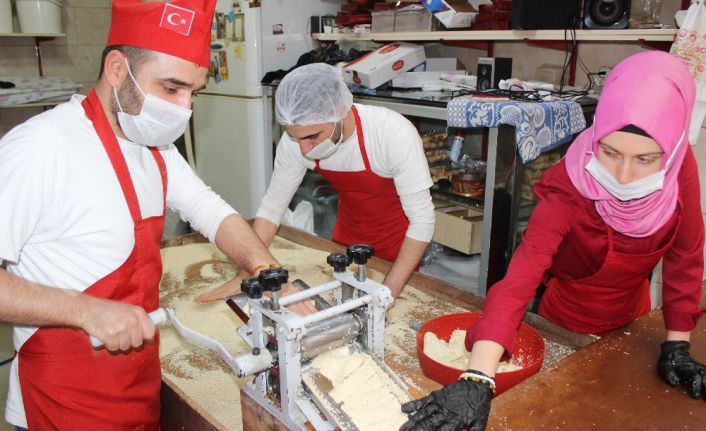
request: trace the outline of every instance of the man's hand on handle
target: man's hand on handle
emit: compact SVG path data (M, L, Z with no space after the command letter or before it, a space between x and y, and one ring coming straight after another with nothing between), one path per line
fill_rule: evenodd
M418 400L411 401L402 405L402 411L410 416L409 421L402 426L400 431L459 431L465 429L472 431L481 431L485 429L487 423L492 397L492 389L487 382L477 381L462 378L462 379L430 394ZM492 379L481 373L469 370L467 373L479 374L486 377L492 381Z
M663 379L672 386L682 385L693 398L706 398L706 366L696 361L690 356L689 351L690 343L687 341L666 341L661 344L661 354L658 361L658 370Z
M155 335L155 325L142 307L121 302L91 297L87 308L80 325L83 330L103 342L107 350L112 352L127 351L138 348L144 344L145 340L152 340Z

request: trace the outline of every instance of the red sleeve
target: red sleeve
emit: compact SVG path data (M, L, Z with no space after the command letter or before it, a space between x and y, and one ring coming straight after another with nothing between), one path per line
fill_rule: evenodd
M530 218L527 228L524 232L522 241L512 257L506 276L490 288L484 304L483 315L478 324L467 330L466 346L469 351L476 340L491 340L500 343L510 356L514 347L516 331L527 306L533 297L547 270L551 267L554 256L566 233L570 231L576 212L577 205L584 205L576 199L583 200L571 184L562 161L546 171L534 188L537 199L537 204Z
M702 289L702 279L704 268L703 256L704 236L704 223L700 203L700 188L697 164L693 152L689 146L678 177L679 193L682 203L681 223L674 243L663 258L663 290L662 294L663 304L662 310L667 330L684 331L691 331L704 311L698 308L700 302Z

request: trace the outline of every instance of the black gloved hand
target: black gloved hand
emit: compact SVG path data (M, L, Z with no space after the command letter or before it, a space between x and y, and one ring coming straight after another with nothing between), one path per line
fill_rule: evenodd
M666 341L661 344L661 354L658 361L658 370L663 379L672 386L676 386L681 383L693 398L697 399L703 396L706 397L706 366L694 360L689 353L689 342L683 341Z
M485 429L489 414L492 396L492 390L485 384L469 380L459 380L420 399L408 402L402 405L402 411L411 415L409 421L401 427L399 431L458 431L467 428L471 431L481 431Z

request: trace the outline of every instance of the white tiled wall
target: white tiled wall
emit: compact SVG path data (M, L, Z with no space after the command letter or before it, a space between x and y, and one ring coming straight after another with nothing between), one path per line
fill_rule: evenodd
M65 0L62 16L62 27L66 36L47 41L41 42L42 63L45 76L56 76L67 77L83 86L83 93L92 87L99 73L101 54L105 45L110 19L110 0ZM18 38L0 37L0 76L38 76L38 71L33 38ZM0 136L16 124L40 112L41 108L34 109L0 109ZM20 30L15 16L15 32Z

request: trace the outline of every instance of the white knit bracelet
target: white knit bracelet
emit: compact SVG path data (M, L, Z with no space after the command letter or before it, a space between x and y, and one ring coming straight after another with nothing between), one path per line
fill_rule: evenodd
M469 380L484 384L490 388L493 392L495 389L495 381L493 378L468 370L459 375L459 380Z

